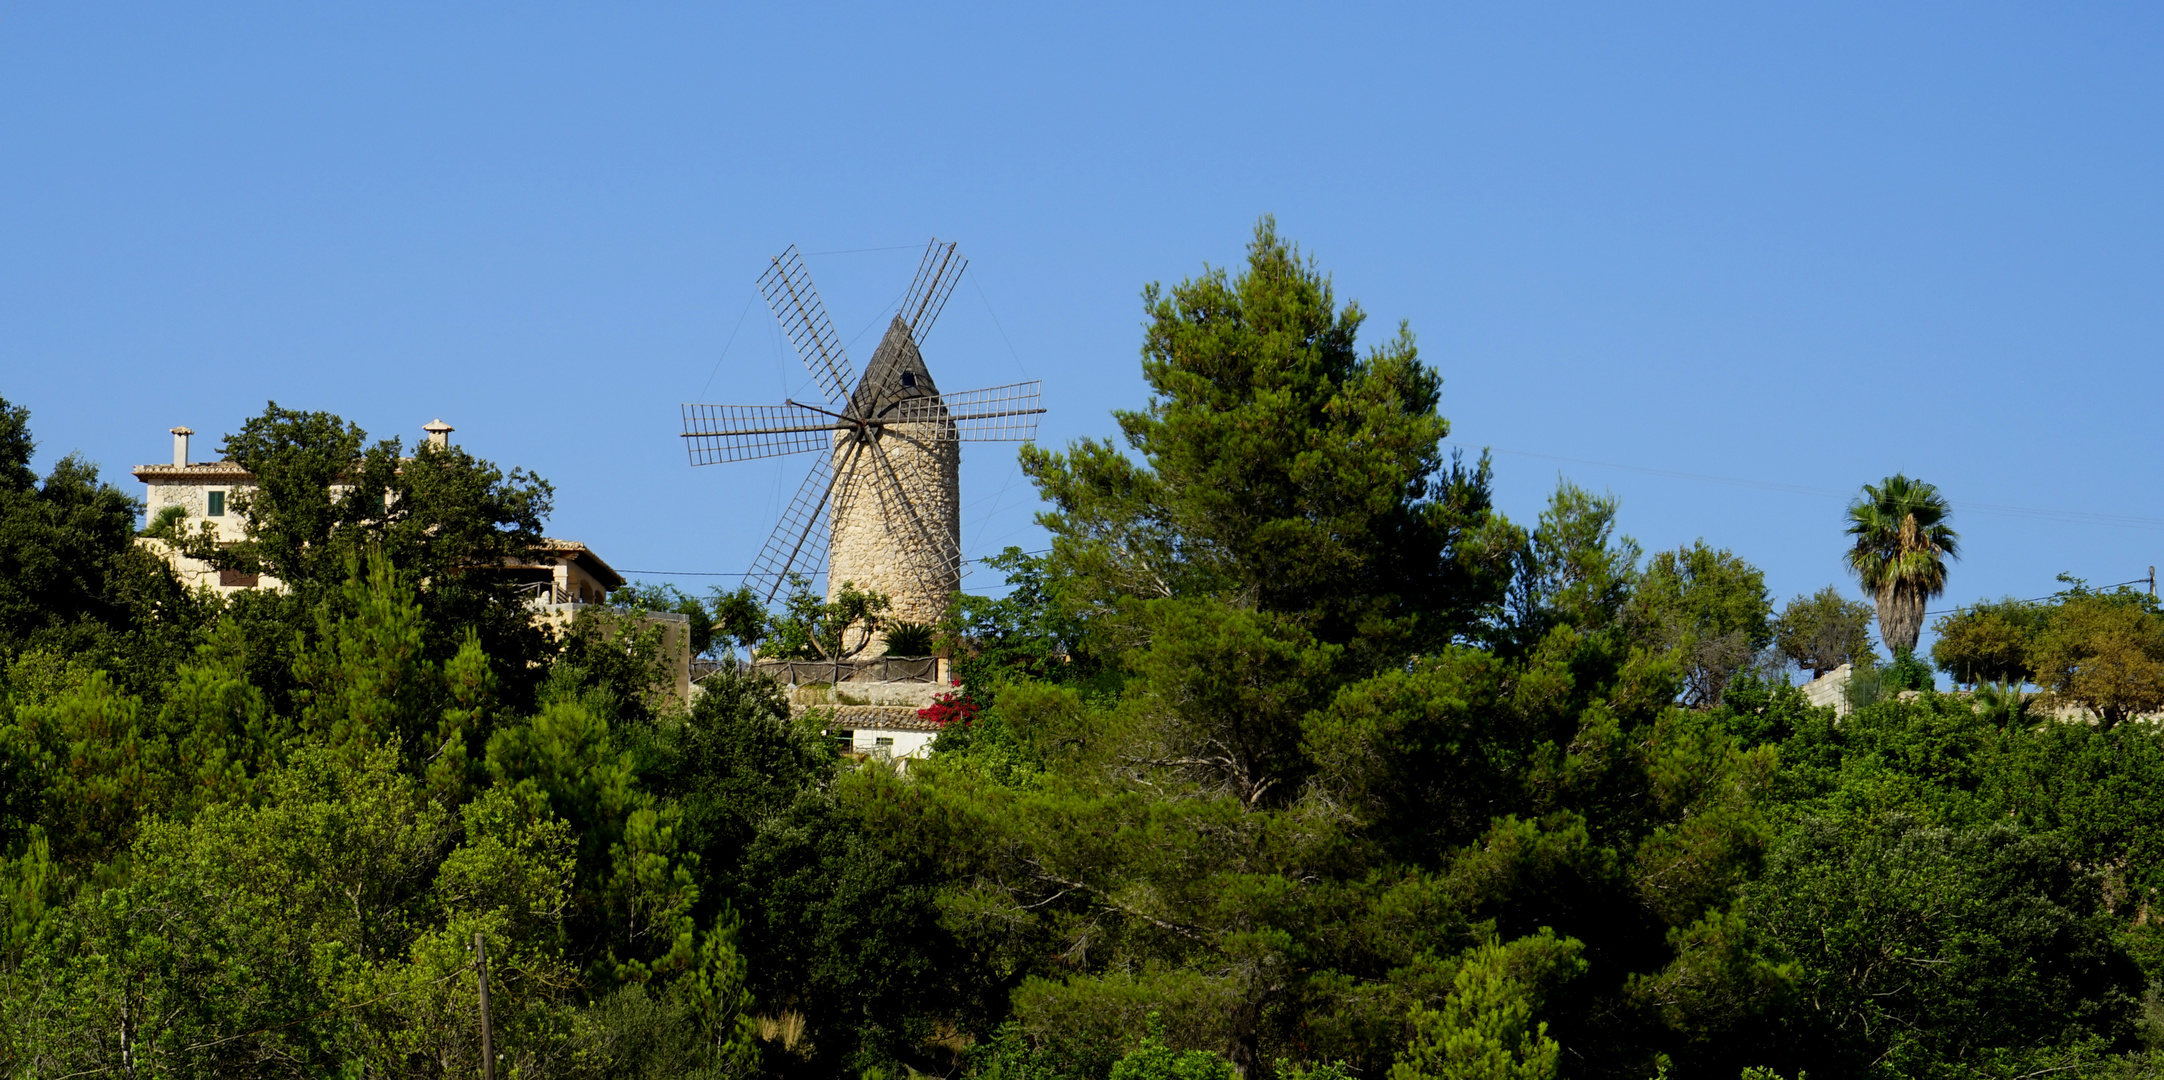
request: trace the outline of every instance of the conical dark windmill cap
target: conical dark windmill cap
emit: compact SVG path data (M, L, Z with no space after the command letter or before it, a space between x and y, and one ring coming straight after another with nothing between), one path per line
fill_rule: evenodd
M917 398L936 397L938 392L907 323L897 314L890 324L851 398L852 412L865 417L879 417L888 414L901 402Z

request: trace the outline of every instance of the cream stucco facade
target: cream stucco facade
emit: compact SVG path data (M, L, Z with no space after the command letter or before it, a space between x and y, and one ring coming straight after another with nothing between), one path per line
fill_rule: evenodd
M557 539L543 539L526 558L507 561L506 565L539 604L599 604L605 601L608 593L622 587L627 582L591 549L579 542Z
M172 463L140 466L132 474L145 485L146 516L153 521L170 506L186 512L180 527L191 534L209 522L222 545L246 539L246 524L234 498L256 490L256 476L232 461L190 462L190 428L174 427L174 457ZM536 623L560 633L569 628L580 609L605 605L609 593L625 585L625 579L583 542L545 538L524 556L506 560L501 570L527 593L527 605ZM168 541L145 537L136 542L164 558L186 585L229 594L245 589L282 589L285 585L273 576L222 571L201 560L184 556ZM642 623L663 629L663 649L673 676L666 692L675 703L688 704L695 695L690 678L689 619L684 615L641 613ZM445 448L452 427L438 420L424 426L429 442Z
M256 476L233 461L197 462L190 461L191 428L173 427L174 460L169 464L142 465L133 470L134 477L145 484L145 518L155 521L168 507L183 510L182 529L192 535L206 523L213 526L218 543L231 544L246 539L246 524L236 499L256 491ZM570 540L544 539L527 557L506 562L512 578L533 591L535 603L603 603L608 593L624 585L625 580L585 544ZM221 572L201 561L181 555L171 543L145 538L138 542L165 558L186 583L228 592L243 588L282 588L276 577ZM423 426L430 443L445 448L453 428L439 419ZM334 497L348 490L342 485L331 486Z
M245 539L245 528L233 498L255 490L255 477L231 461L194 463L189 460L190 428L173 428L174 460L169 464L138 466L132 474L146 485L145 502L147 518L155 521L168 507L178 507L186 514L181 526L191 533L206 523L214 526L219 543L232 543ZM249 588L284 588L275 577L218 570L204 561L183 556L170 543L144 537L136 542L164 558L185 585L227 593Z

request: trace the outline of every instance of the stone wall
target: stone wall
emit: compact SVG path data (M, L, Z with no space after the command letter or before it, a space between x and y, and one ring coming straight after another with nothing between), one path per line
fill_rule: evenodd
M930 707L941 692L948 689L929 682L911 681L869 681L865 682L848 682L831 686L817 685L790 686L785 693L792 706L874 706L917 710Z
M137 537L133 543L165 561L186 589L208 588L224 596L245 589L257 589L278 592L285 590L285 584L277 577L267 574L243 574L218 570L205 561L184 556L169 542L155 538Z
M828 596L831 601L845 582L861 590L887 594L892 603L888 619L930 624L943 617L949 596L960 584L954 556L959 549L959 445L946 421L888 425L873 435L878 447L863 446L851 457L852 432L837 437L835 465L839 473L833 509L828 569ZM864 651L876 656L883 642L883 635ZM897 484L908 503L896 497Z
M254 491L254 482L231 475L205 474L210 470L204 466L195 466L187 470L159 466L157 471L173 474L168 478L163 476L146 481L146 520L154 520L161 509L170 506L181 506L187 513L182 526L192 534L206 520L216 525L220 542L235 542L245 538L244 525L232 502L234 494ZM213 491L224 493L224 513L216 518L208 515L208 494ZM137 469L137 476L141 477L152 469Z
M1817 707L1834 707L1837 716L1846 716L1849 711L1847 688L1852 672L1852 665L1845 663L1799 687L1809 703Z
M668 683L660 688L669 703L686 707L696 699L691 677L689 617L682 614L621 609L598 604L570 603L529 603L526 608L534 623L559 637L569 632L581 611L590 611L610 621L603 626L604 639L612 639L626 628L629 621L635 619L641 629L658 626L662 630L661 654L669 669Z

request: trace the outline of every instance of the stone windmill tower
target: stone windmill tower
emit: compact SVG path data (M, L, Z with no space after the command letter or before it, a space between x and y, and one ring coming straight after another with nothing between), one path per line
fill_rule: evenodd
M776 257L760 280L761 290L829 402L819 406L786 399L780 406L684 405L684 436L693 466L799 453L811 455L812 466L748 574L747 582L770 603L794 573L813 578L825 564L829 600L846 584L890 597L892 618L929 624L942 616L960 578L959 466L962 441L1025 441L1035 434L1042 385L1036 381L943 395L926 365L920 347L967 264L952 245L934 240L862 377L857 379L795 247Z

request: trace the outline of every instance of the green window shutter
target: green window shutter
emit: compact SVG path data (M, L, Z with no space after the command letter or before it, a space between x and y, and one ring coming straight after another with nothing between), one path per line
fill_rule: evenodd
M210 491L208 495L208 506L207 515L215 517L224 515L225 510L224 505L225 493L221 491Z

